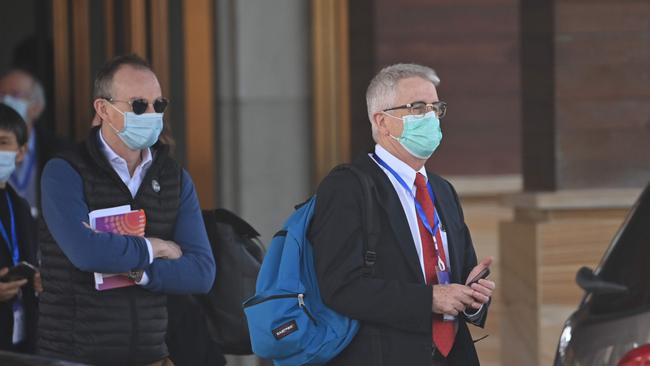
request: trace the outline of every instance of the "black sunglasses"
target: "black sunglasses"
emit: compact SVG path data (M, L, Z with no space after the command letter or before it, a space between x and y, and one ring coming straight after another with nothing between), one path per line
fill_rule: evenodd
M148 107L149 103L148 99L140 98L134 99L129 101L115 100L111 98L105 99L111 103L120 102L129 104L131 107L134 114L139 115L145 113ZM152 103L154 111L157 113L163 113L169 104L169 100L163 97L155 99L153 103Z

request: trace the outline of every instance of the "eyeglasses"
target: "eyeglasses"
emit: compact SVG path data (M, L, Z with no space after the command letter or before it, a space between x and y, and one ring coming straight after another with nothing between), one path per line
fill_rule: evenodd
M143 114L147 109L150 103L147 99L141 98L134 99L129 101L115 100L111 98L107 98L106 100L111 103L120 102L129 104L131 107L133 112L137 115ZM152 103L154 111L157 113L163 113L168 105L169 104L169 100L163 97L155 99L153 103Z
M415 102L383 110L384 112L401 109L409 109L410 114L420 116L425 114L429 112L434 112L438 118L442 118L445 116L447 108L447 103L443 101L440 101L429 104L424 102L418 101Z

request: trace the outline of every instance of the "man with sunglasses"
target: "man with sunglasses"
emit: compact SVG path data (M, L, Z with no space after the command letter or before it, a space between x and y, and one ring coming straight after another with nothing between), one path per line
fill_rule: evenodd
M100 122L75 152L50 161L45 168L42 180L43 222L40 241L42 252L42 274L45 291L41 297L38 347L41 354L68 360L98 365L169 365L165 336L167 329L166 294L206 293L211 288L215 274L215 264L203 223L198 199L190 176L169 156L169 147L159 140L163 125L163 114L169 102L162 95L158 80L146 61L134 55L126 55L110 60L98 73L95 83L93 106ZM89 211L128 205L133 210L144 209L146 217L145 237L96 232L87 225ZM128 276L136 285L97 292L93 280L93 272L120 273Z
M488 257L478 263L470 236L456 192L450 183L424 167L442 140L441 119L445 116L447 104L439 100L437 89L439 78L431 68L414 64L397 64L382 69L372 80L366 93L368 113L376 146L370 153L363 154L352 163L374 182L374 219L380 231L375 253L366 253L363 221L364 196L362 187L355 175L346 170L336 170L323 180L317 191L316 207L309 234L314 250L314 260L322 298L333 309L360 322L360 329L348 347L327 365L341 365L428 366L433 365L470 366L480 364L466 322L483 327L495 282L485 279L471 280L486 277L492 258ZM374 262L372 275L364 271L369 262Z

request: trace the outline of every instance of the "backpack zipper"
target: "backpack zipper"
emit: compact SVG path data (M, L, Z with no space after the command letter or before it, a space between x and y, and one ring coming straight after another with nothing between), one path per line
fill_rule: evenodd
M298 300L299 306L312 321L315 324L313 325L317 325L317 323L315 319L308 310L304 302L304 294L298 294Z
M268 301L276 299L289 298L297 298L299 307L300 307L314 324L317 325L316 319L309 311L305 305L304 298L305 294L299 293L301 294L291 294L273 295L266 297L247 302L242 306L245 308L260 304Z
M298 296L295 294L284 294L282 295L273 295L266 297L250 301L244 304L244 307L248 307L252 306L268 301L276 299L289 298L294 298Z

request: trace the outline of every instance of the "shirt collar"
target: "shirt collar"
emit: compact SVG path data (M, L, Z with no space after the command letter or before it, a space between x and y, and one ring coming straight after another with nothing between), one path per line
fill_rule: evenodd
M100 128L99 133L99 138L102 152L113 167L117 163L122 164L126 166L127 164L126 160L117 154L106 142ZM138 165L144 167L150 163L151 163L152 159L150 148L142 149L142 162Z
M426 182L428 181L428 177L424 166L418 171L415 170L407 164L398 158L393 155L380 145L376 143L375 148L375 153L395 171L405 182L409 182L414 186L415 178L417 173L421 173L424 177Z

